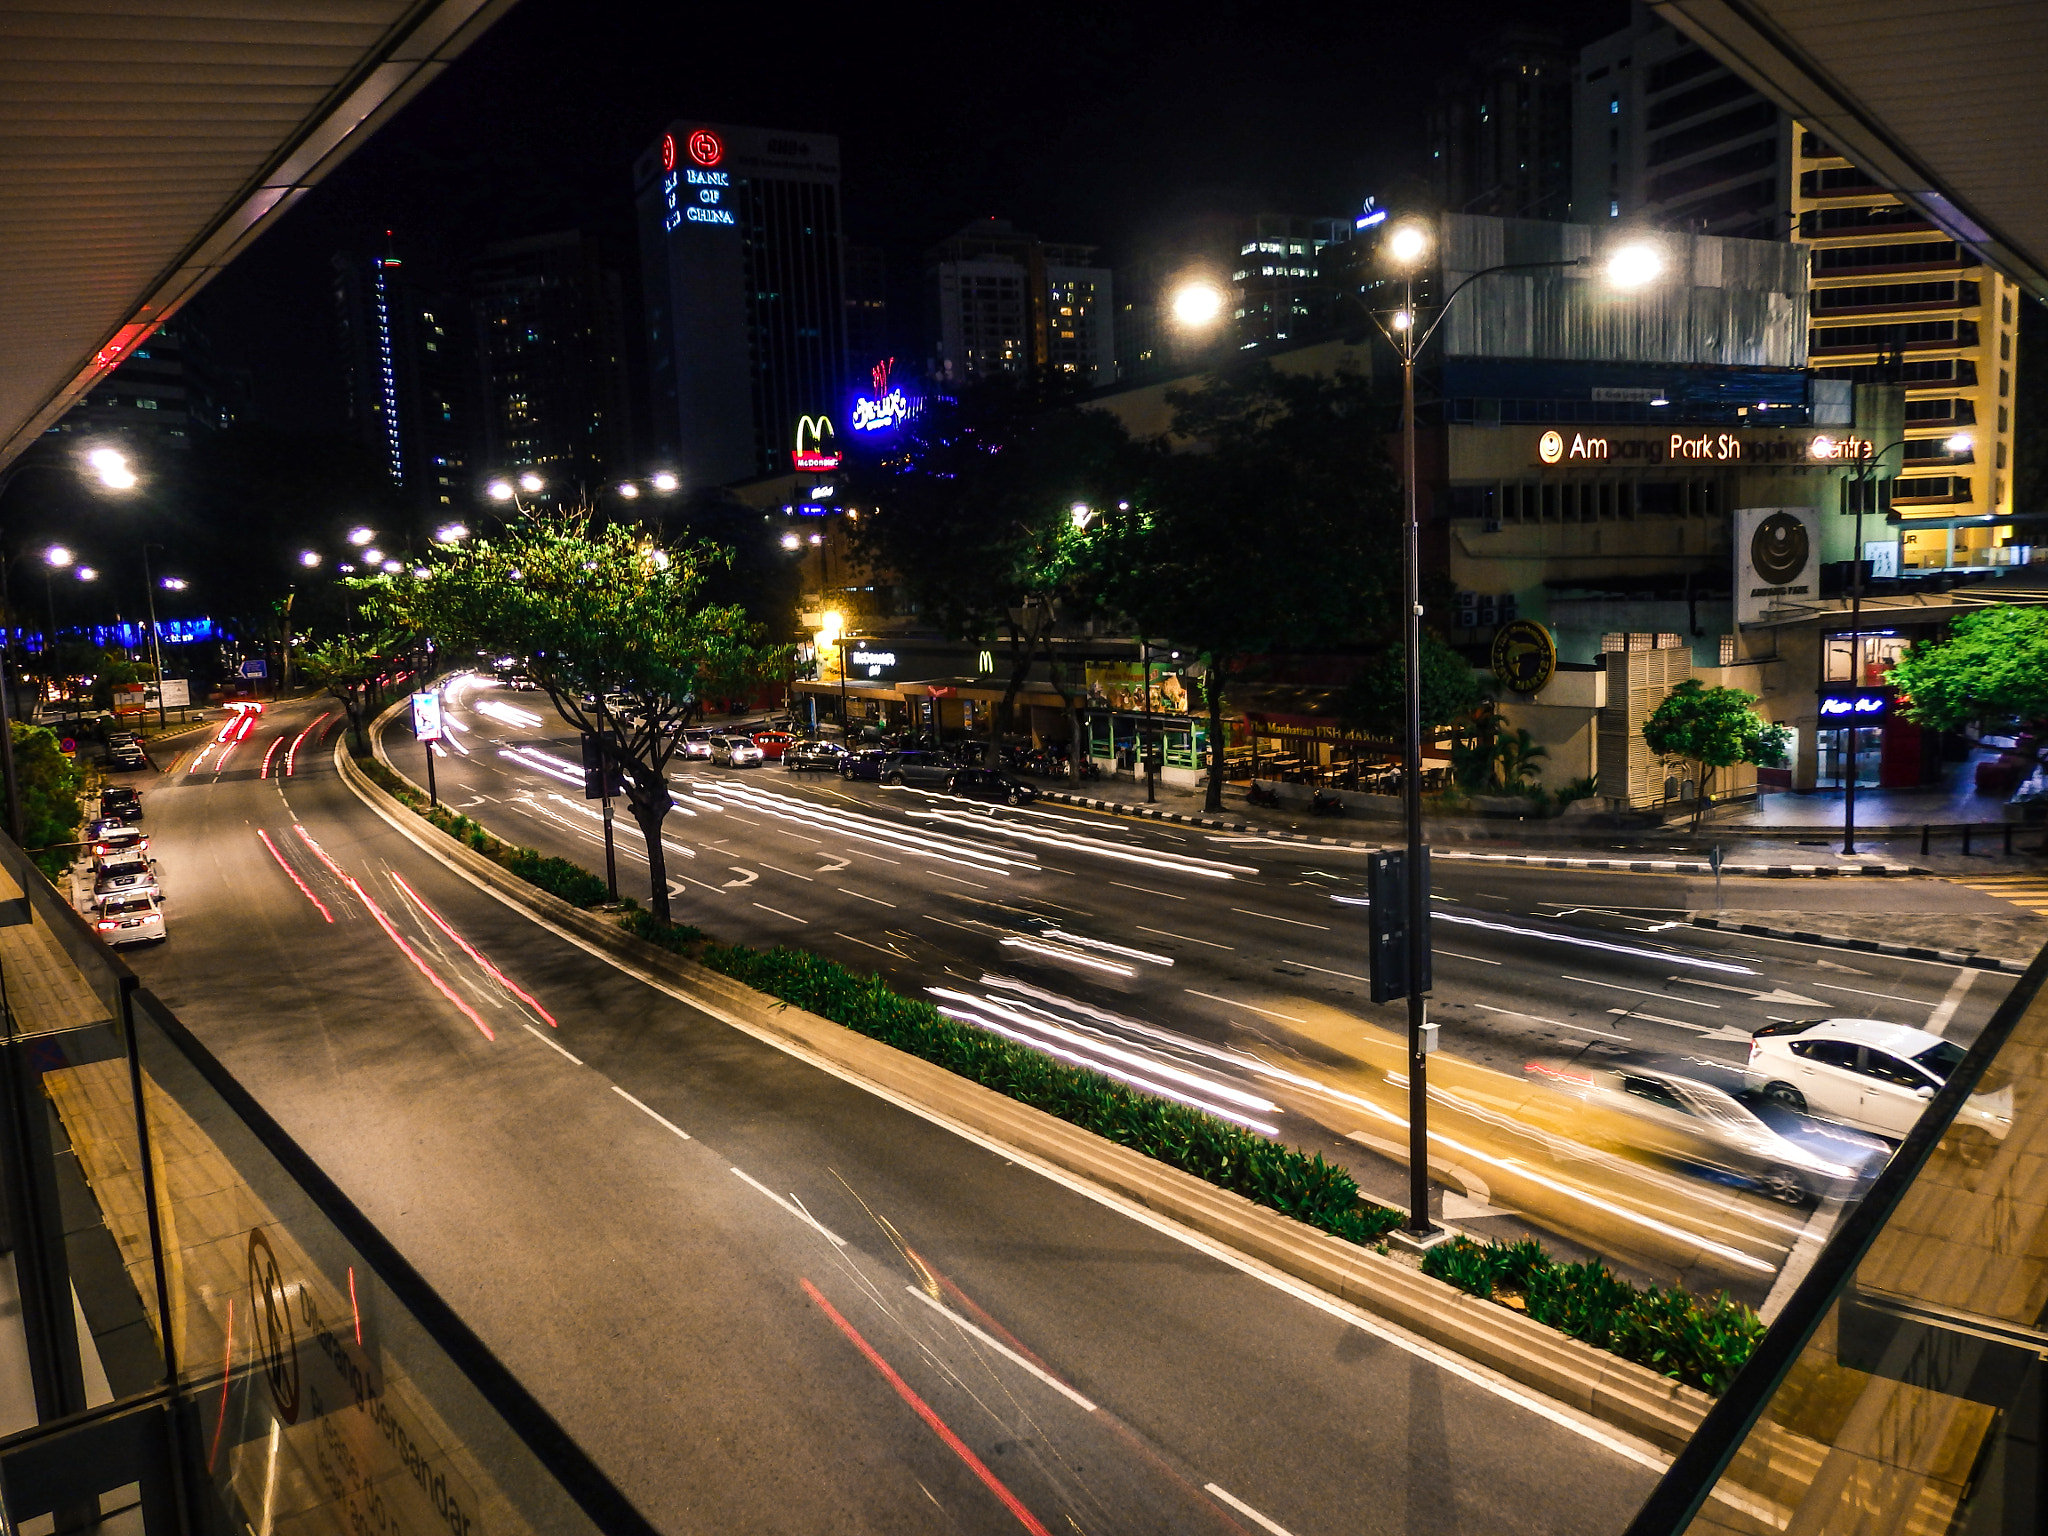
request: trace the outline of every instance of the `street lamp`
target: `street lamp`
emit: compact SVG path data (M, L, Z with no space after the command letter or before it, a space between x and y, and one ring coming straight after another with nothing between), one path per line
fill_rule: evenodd
M1862 696L1863 676L1860 612L1863 589L1863 516L1873 474L1885 454L1911 440L1902 439L1866 454L1847 444L1821 434L1813 439L1808 452L1821 462L1834 462L1855 451L1859 463L1849 485L1854 487L1854 525L1852 555L1850 654L1849 658L1851 711L1846 729L1847 754L1843 775L1845 795L1843 856L1856 856L1855 823L1859 722L1853 703ZM1969 433L1956 433L1945 440L1943 446L1956 459L1973 451L1974 441Z
M466 526L458 522L445 525L435 531L435 542L450 545L456 544L469 537L469 531Z
M672 493L678 489L679 483L677 476L667 472L660 472L651 477L651 482L656 490L665 494Z
M1545 261L1503 263L1474 272L1442 299L1433 318L1422 324L1415 305L1414 273L1432 250L1432 234L1423 221L1407 220L1389 230L1381 250L1403 277L1403 302L1384 322L1374 317L1400 359L1402 374L1402 437L1405 694L1405 734L1402 774L1405 832L1405 994L1408 1007L1409 1180L1410 1212L1404 1233L1414 1246L1430 1246L1445 1236L1429 1219L1427 1045L1425 979L1430 959L1427 926L1430 899L1421 800L1421 617L1415 383L1416 358L1445 320L1458 297L1478 279L1506 271L1583 268L1594 264L1591 256ZM1662 256L1654 246L1632 243L1611 249L1605 263L1606 276L1615 287L1634 288L1651 281L1663 270Z
M110 489L125 490L135 488L139 479L129 467L125 456L113 448L99 448L88 454L87 460L103 485Z
M543 489L545 483L538 474L530 471L521 475L518 480L519 487L529 494L537 493Z
M515 491L510 482L502 479L490 481L486 488L486 493L491 499L502 503L514 499Z
M322 556L318 551L306 550L300 554L300 564L307 569L317 568L322 562Z
M1180 327L1191 330L1205 328L1219 320L1225 297L1216 285L1205 280L1194 280L1183 284L1173 294L1170 307L1173 318Z
M347 540L351 545L359 548L369 544L376 538L376 531L366 526L357 526L351 530L347 536Z

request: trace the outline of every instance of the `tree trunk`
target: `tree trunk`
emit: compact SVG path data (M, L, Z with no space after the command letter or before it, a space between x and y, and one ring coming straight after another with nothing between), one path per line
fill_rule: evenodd
M1205 798L1205 810L1218 813L1223 810L1223 778L1224 750L1222 725L1223 707L1221 679L1223 670L1222 658L1212 653L1209 659L1208 687L1209 719L1209 772Z
M670 893L666 870L662 831L669 808L665 786L658 807L644 804L640 793L628 794L628 803L636 823L642 831L650 877L650 907L655 917L665 923L671 921Z

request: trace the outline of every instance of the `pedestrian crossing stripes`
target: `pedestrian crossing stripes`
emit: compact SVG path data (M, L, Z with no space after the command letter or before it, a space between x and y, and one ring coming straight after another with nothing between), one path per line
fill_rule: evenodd
M1976 878L1951 880L1957 885L1992 895L2034 912L2048 915L2048 873L2033 874L1984 875Z

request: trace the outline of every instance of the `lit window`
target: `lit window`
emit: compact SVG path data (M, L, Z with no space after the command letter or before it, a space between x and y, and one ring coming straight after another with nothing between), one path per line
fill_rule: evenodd
M1620 109L1619 99L1618 95L1611 95L1610 100L1609 111L1611 115L1619 115Z
M1610 218L1618 218L1619 214L1619 204L1618 200L1611 200L1609 214Z

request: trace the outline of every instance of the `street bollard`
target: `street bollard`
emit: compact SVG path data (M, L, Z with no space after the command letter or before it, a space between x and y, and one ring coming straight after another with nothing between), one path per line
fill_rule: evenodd
M1961 851L1964 856L1968 856L1971 852L1972 833L1974 824L1964 823L1962 827L1962 846Z
M1931 826L1923 823L1922 835L1920 843L1920 852L1922 856L1928 855L1930 851Z
M2002 826L2003 840L2003 854L2009 857L2013 852L2013 825L2008 821Z

